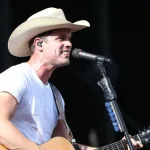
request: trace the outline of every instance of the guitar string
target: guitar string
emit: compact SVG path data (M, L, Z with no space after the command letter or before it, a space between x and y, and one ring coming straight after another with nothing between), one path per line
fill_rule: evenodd
M107 149L109 148L110 149L116 150L115 149L119 150L117 149L123 148L124 149L127 143L127 141L126 140L123 140L116 142L102 147L95 150L104 149L108 148ZM132 137L136 140L137 139L138 141L138 138L136 137Z
M98 148L94 149L97 150L108 149L109 148L114 150L118 150L120 148L124 148L125 145L126 147L127 141L125 140L119 140L121 141L115 142L114 143ZM139 140L139 137L138 139L137 135L131 137L135 139L135 140ZM144 136L142 135L138 135L140 138Z
M127 142L126 140L122 140L108 145L106 146L104 146L100 148L96 149L97 150L103 149L105 148L109 149L108 148L115 150L114 148L119 149L120 148L124 148L126 146ZM137 134L136 136L131 136L136 140L138 140Z
M121 149L125 149L126 147L127 142L125 141L121 141L117 142L104 146L100 148L94 149L96 150L100 150L111 149L116 150Z

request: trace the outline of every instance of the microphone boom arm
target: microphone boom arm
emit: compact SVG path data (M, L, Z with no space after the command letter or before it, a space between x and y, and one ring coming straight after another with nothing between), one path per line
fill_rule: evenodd
M104 67L103 63L99 62L97 62L97 65L100 73L103 78L98 82L98 84L102 89L104 93L104 98L105 98L107 102L106 101L105 105L107 108L108 113L109 111L109 115L111 119L115 131L119 131L124 132L124 134L128 143L130 150L134 150L134 148L132 144L131 140L129 136L128 131L125 124L120 111L118 105L116 101L117 97L117 96L114 89L113 88L111 84L110 80L106 75L106 71Z

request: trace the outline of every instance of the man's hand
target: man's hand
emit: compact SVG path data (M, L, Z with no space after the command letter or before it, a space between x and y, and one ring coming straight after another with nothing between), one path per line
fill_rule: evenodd
M136 141L130 136L131 141L135 150L142 148L143 148L143 143L142 145L141 141ZM129 145L127 145L127 150L130 150ZM122 140L126 140L125 136L124 138L123 136Z

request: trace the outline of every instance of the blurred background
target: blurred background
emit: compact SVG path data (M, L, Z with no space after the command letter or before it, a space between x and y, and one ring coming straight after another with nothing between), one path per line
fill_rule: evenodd
M94 0L90 1L84 0L77 0L73 1L65 0L50 1L46 0L24 0L1 0L0 11L0 16L1 20L0 27L0 72L1 72L13 65L29 60L29 58L17 58L9 54L7 46L7 43L9 36L14 29L31 15L36 12L49 7L53 7L62 8L65 13L67 20L73 22L84 19L89 21L92 26L73 34L72 40L73 48L79 48L87 52L94 54L107 56L113 60L113 63L105 66L106 72L117 95L117 102L128 130L129 134L134 135L139 133L138 130L144 130L145 126L147 130L150 123L149 110L149 95L150 76L148 68L149 64L148 51L149 53L149 28L147 24L149 17L148 9L150 5L149 1L143 0L129 1L121 0ZM82 143L88 145L100 147L119 140L124 136L124 132L116 132L113 127L112 123L109 118L105 105L106 101L102 89L98 86L97 82L102 78L98 70L96 62L85 60L77 59L70 57L71 62L70 65L56 70L50 80L61 92L66 103L66 115L68 123L78 143ZM150 149L146 145L143 149Z

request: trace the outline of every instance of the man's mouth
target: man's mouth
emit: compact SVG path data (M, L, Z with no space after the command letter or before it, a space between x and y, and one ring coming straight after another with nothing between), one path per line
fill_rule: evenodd
M61 52L63 53L61 54L70 55L70 52L66 51L65 51L63 52Z
M60 53L64 54L66 56L70 56L70 50L65 50Z

